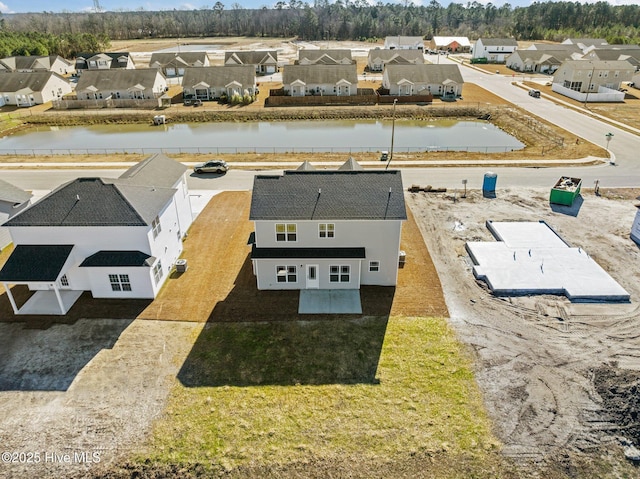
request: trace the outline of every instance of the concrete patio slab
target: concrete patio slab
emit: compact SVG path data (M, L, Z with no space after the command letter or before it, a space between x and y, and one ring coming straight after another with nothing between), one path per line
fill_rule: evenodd
M467 242L466 247L474 263L473 271L476 278L484 280L496 295L553 294L563 294L573 301L629 301L630 295L581 248L568 246L546 222L495 222L487 221L487 226L498 241L494 243L486 242Z
M346 289L336 290L321 290L300 290L298 313L301 314L362 314L362 309L359 290Z
M44 291L36 291L19 310L18 315L65 315L81 295L84 291L68 290L61 290L60 295L65 311L60 311L60 307L54 291L50 290Z

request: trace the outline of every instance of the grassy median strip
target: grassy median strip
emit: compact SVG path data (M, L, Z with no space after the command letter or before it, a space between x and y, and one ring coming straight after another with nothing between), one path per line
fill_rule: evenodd
M444 319L393 317L260 323L210 323L202 330L180 372L166 411L136 462L157 465L198 463L207 468L227 470L248 465L279 465L313 459L320 461L353 458L360 462L391 461L417 454L471 457L472 469L484 470L489 456L495 458L498 444L490 432L490 425L471 371L470 360Z

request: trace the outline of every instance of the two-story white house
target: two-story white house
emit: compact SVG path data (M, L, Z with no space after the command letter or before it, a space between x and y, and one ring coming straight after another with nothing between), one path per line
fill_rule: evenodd
M118 178L79 178L61 186L5 223L14 242L14 250L0 272L0 279L6 290L15 314L66 314L83 291L90 291L94 298L155 298L183 249L182 241L192 221L185 166L159 153L133 166ZM20 308L12 296L10 285L26 285L34 293Z
M552 90L576 100L584 102L615 102L624 100L624 92L619 91L622 82L627 82L632 80L635 69L629 62L622 60L608 61L586 60L573 60L563 62L559 69L555 72L552 85Z
M312 289L328 290L335 289L359 289L361 285L394 286L397 282L402 222L407 220L401 175L400 171L388 170L306 170L285 171L283 175L257 175L254 180L250 219L255 222L255 239L251 256L258 289L263 290L295 289L299 290Z
M6 221L24 209L28 206L33 195L11 184L0 179L0 251L12 241L8 229L2 226Z
M513 38L479 38L475 43L472 54L472 62L476 59L485 59L489 63L505 63L507 56L516 51L518 46L517 41Z

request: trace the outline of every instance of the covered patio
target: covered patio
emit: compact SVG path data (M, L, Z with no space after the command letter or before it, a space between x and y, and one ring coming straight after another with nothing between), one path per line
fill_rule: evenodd
M58 315L65 315L83 292L71 290L64 272L70 267L73 245L17 245L0 272L0 279L6 291L15 315L31 315L35 314ZM36 292L19 308L11 290L11 285L25 285Z

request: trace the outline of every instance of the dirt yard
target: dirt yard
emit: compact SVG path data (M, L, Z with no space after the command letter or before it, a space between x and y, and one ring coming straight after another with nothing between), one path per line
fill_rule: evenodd
M298 291L257 291L246 242L253 225L248 219L250 192L223 192L213 198L191 227L182 257L188 259L189 269L182 275L173 273L155 301L135 300L94 300L86 292L65 317L14 317L5 292L0 293L0 397L3 414L0 420L0 452L16 452L15 460L0 462L0 477L81 478L96 470L103 471L129 455L148 431L154 419L162 412L171 385L206 322L297 320ZM363 317L379 315L431 316L444 317L448 315L438 275L410 211L401 245L408 253L407 265L399 272L398 288L365 287L361 290ZM29 291L14 287L18 304L26 301ZM11 251L8 247L0 255L0 265L6 261ZM305 320L323 320L322 315L306 315ZM19 453L34 453L30 462ZM216 245L213 255L210 245Z
M462 341L470 345L476 353L476 375L499 438L504 442L504 454L520 462L555 462L558 467L581 460L594 461L609 457L624 461L621 445L627 440L639 445L637 385L640 380L640 337L637 332L640 292L640 248L628 237L636 210L634 199L640 191L618 192L584 193L579 209L550 208L547 190L505 190L497 191L497 199L485 199L478 190L455 202L450 194L410 194L409 202L433 258L442 282L452 323ZM546 220L570 245L581 247L632 295L629 304L572 304L563 297L543 296L496 298L484 284L474 279L470 259L464 248L466 241L494 241L484 223L488 220Z

